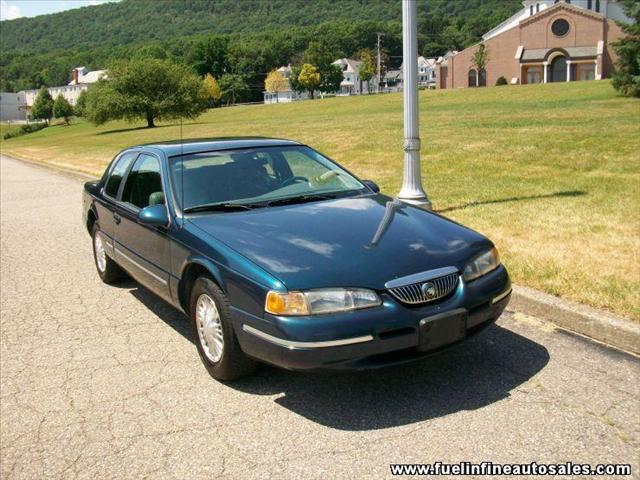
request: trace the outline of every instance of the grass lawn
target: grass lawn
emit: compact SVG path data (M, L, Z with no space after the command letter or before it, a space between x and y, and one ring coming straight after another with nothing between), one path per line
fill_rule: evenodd
M618 97L607 80L591 82L420 92L423 182L436 210L489 236L496 244L515 282L640 320L640 100ZM397 193L402 182L402 94L339 98L266 106L243 106L209 111L196 121L184 123L184 138L255 135L289 138L307 143L332 157L363 178L374 179L388 195ZM36 133L2 142L3 153L98 175L117 151L132 144L180 138L179 126L172 122L152 129L116 122L97 128L82 122L66 126L55 126Z

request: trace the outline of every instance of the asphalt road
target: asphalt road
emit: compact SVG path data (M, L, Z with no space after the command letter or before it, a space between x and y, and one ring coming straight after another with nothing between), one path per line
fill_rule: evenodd
M373 372L325 375L292 373L264 366L251 378L227 386L212 380L200 364L187 321L176 311L132 282L114 288L102 284L94 270L89 237L81 224L81 181L48 170L1 158L1 265L0 414L1 478L265 478L377 478L389 476L389 463L449 461L631 463L635 479L639 473L640 419L640 362L634 357L555 329L551 324L516 313L506 313L497 324L461 347L417 364Z

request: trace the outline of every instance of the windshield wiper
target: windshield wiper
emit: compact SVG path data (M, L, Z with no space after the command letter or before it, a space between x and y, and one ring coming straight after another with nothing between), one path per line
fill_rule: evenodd
M271 206L292 204L310 202L320 200L325 200L334 199L337 197L333 195L323 194L307 194L298 196L288 197L272 200L264 203L265 206Z
M190 207L184 209L184 213L200 212L209 211L229 211L246 210L250 210L258 205L243 204L237 203L225 202L223 203L218 203L206 204Z

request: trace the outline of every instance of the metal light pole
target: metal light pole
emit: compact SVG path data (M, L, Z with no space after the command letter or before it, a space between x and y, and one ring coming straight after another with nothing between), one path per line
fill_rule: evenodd
M422 186L420 168L420 146L418 112L417 63L418 54L417 49L417 8L415 0L402 0L403 28L403 66L404 86L403 90L404 112L404 158L403 183L397 198L403 201L430 210L432 206Z

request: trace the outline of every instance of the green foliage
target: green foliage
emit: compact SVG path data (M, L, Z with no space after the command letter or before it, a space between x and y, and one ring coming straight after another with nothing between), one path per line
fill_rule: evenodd
M18 128L9 130L4 134L3 138L6 140L24 135L30 133L38 131L47 127L48 126L46 122L39 123L31 123L22 125Z
M496 82L496 86L501 86L508 85L508 81L507 80L504 76L500 76L497 80Z
M54 101L46 87L41 87L37 95L32 108L30 114L33 119L46 120L44 121L49 122L53 115L53 109Z
M376 54L372 50L366 49L362 49L359 53L359 60L362 62L360 66L359 73L359 78L364 82L369 82L376 74L377 69L376 60Z
M70 10L51 15L2 22L2 41L0 45L0 91L12 91L47 86L63 85L69 82L71 69L83 65L90 69L103 69L116 59L163 59L190 65L203 77L207 72L219 79L225 73L243 75L249 87L237 101L261 101L266 73L287 63L302 64L303 52L319 56L324 48L331 61L343 57L355 57L360 49L374 49L378 32L382 32L382 48L391 60L383 63L383 69L398 68L402 56L401 27L401 1L392 0L354 0L319 0L311 2L304 0L221 0L214 2L195 0L178 0L148 1L124 0L120 2ZM493 27L521 8L520 0L418 0L419 51L426 56L440 55L451 49L461 49L478 41L481 34ZM333 75L315 58L310 63L319 67L323 78ZM322 40L322 47L315 51L310 44Z
M228 105L235 104L240 99L246 96L249 89L244 77L242 75L232 74L224 74L220 79L221 99Z
M53 117L60 119L64 119L65 123L69 125L70 118L73 116L74 112L73 106L70 104L62 94L59 94L55 100L53 106Z
M640 2L629 0L625 0L623 3L626 15L634 20L634 23L621 25L623 30L626 35L613 45L618 56L612 83L615 89L626 96L640 97Z
M321 78L319 89L324 92L328 93L331 92L337 92L340 88L340 84L343 80L343 76L342 71L339 65L328 65L324 70L320 72Z
M88 92L86 106L86 116L92 123L99 125L111 120L122 119L133 121L140 119L146 120L148 127L154 127L157 119L195 118L206 109L206 98L201 80L190 68L167 60L147 59L143 60L121 61L110 66L108 80L99 80Z
M481 43L478 48L474 53L472 57L472 62L475 67L479 70L485 69L486 66L489 60L489 53L487 48L484 43Z
M74 115L78 117L85 117L86 115L87 90L82 90L79 95L76 101L76 104L74 108Z
M207 73L203 81L203 89L205 97L211 106L215 106L219 102L221 98L221 90L219 85L215 78L209 73Z
M298 80L299 84L303 89L308 91L311 98L314 99L314 91L320 86L321 82L321 76L318 70L318 68L310 64L306 63L301 66L300 72L298 76Z

